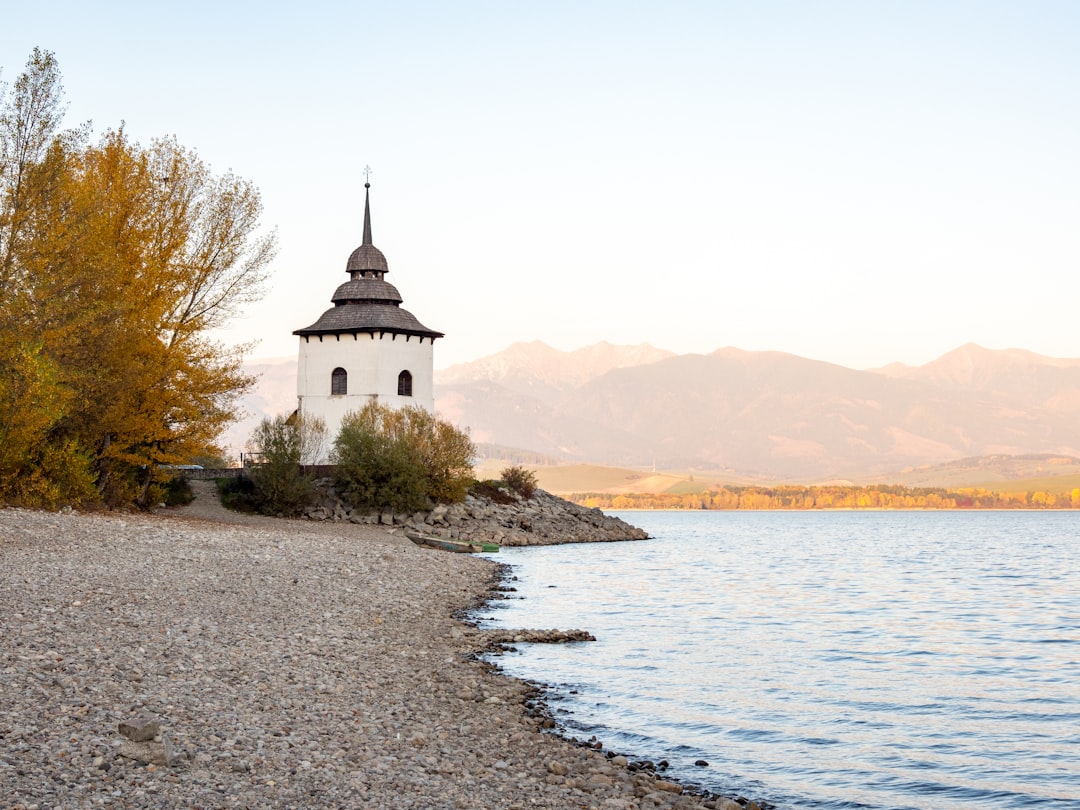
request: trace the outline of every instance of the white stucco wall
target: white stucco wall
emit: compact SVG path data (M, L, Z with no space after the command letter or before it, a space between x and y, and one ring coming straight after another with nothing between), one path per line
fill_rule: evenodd
M393 407L420 406L434 413L433 380L433 339L391 334L362 334L329 335L300 337L297 384L298 406L301 414L320 417L325 421L331 445L336 436L345 413L361 409L372 397ZM347 372L347 395L331 395L331 376L334 369L341 367ZM413 397L397 395L399 373L407 369L412 375Z

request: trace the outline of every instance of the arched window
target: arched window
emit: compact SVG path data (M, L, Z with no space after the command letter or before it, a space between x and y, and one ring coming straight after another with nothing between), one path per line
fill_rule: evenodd
M347 372L342 368L338 367L333 370L331 377L331 395L343 395L347 394Z
M412 375L407 369L400 372L398 379L398 396L412 396Z

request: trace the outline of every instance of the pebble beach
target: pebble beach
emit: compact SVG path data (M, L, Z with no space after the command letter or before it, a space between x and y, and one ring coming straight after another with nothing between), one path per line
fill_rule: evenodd
M723 797L696 795L617 756L570 742L550 732L535 687L502 675L477 655L494 642L462 617L491 596L499 569L491 560L418 547L402 535L374 526L242 516L222 509L205 483L193 505L149 515L56 513L0 508L0 807L33 810L69 808L624 808L737 808L743 805ZM153 721L142 741L130 729L140 720Z

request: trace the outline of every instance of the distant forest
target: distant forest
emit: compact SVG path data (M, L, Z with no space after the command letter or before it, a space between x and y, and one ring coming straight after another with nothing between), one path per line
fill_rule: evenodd
M1069 493L1058 493L1042 491L995 492L977 488L912 488L894 485L869 487L826 485L825 486L721 487L694 494L644 493L611 494L593 493L577 493L567 496L568 500L583 506L609 509L760 510L857 509L1061 509L1080 508L1080 486Z

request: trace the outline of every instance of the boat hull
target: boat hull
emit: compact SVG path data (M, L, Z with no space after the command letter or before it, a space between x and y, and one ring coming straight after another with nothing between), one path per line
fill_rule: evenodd
M491 543L478 543L447 539L416 533L407 533L408 538L418 545L456 553L491 553L499 551L499 546Z

